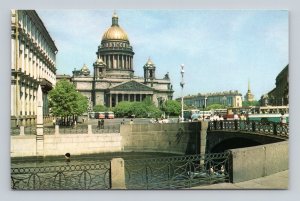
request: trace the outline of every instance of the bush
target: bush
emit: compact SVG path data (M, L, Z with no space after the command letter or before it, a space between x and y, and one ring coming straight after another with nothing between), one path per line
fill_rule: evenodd
M142 102L133 102L123 101L118 104L113 110L116 116L118 117L133 116L141 118L154 117L152 118L160 117L162 113L151 101L149 103L149 100L146 100Z
M108 111L108 108L102 105L96 105L93 107L93 111L96 112L104 112Z

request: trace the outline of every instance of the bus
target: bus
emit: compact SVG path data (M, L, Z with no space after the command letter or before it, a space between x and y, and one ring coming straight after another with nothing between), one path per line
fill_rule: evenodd
M248 118L249 120L253 120L267 122L280 122L282 116L285 118L287 123L289 122L289 106L261 106L259 107L254 107L252 108L250 113L248 113Z
M183 115L184 121L186 121L191 120L191 116L194 114L199 114L200 112L200 110L196 109L193 109L189 110L183 110Z
M190 110L185 110L183 111L184 115L184 119L185 121L188 120L193 120L191 121L202 119L203 117L203 115L205 119L210 117L212 115L212 111L208 110L210 111L202 111L204 110L200 111L199 109L194 109Z

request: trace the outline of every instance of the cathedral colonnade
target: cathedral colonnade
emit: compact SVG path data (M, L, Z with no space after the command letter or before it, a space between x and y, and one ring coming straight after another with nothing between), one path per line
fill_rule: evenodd
M111 54L109 55L101 55L100 58L107 66L108 68L115 69L131 70L133 66L133 58L131 55L115 54Z
M150 93L134 92L111 92L107 94L106 95L106 106L109 107L114 107L119 103L123 101L136 102L141 102L145 100L146 98L150 98L150 100L153 100L153 93L149 92Z

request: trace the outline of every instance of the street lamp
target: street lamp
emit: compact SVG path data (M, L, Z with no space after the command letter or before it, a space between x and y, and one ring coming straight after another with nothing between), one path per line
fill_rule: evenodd
M204 114L205 105L201 106L203 107L203 122L205 117Z
M184 82L184 78L183 80L184 76L184 64L181 64L181 72L180 70L181 76L181 80L180 85L182 90L181 91L181 119L182 123L184 121L183 112L183 88L185 83Z

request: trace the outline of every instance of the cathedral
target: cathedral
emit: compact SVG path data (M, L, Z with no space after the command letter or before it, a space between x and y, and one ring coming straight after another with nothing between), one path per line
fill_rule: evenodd
M118 20L118 16L114 13L112 17L112 25L104 33L102 37L101 43L98 47L96 54L97 56L93 65L93 75L87 65L85 65L79 70L74 69L71 76L57 75L57 81L67 78L75 85L76 89L88 98L92 105L104 105L108 107L113 107L122 101L142 101L146 98L149 98L158 106L167 100L171 100L173 95L173 91L168 72L162 79L156 77L156 67L152 60L149 57L148 59L143 67L144 73L144 77L136 76L134 73L134 68L133 64L134 52L129 40L127 33L120 27Z

